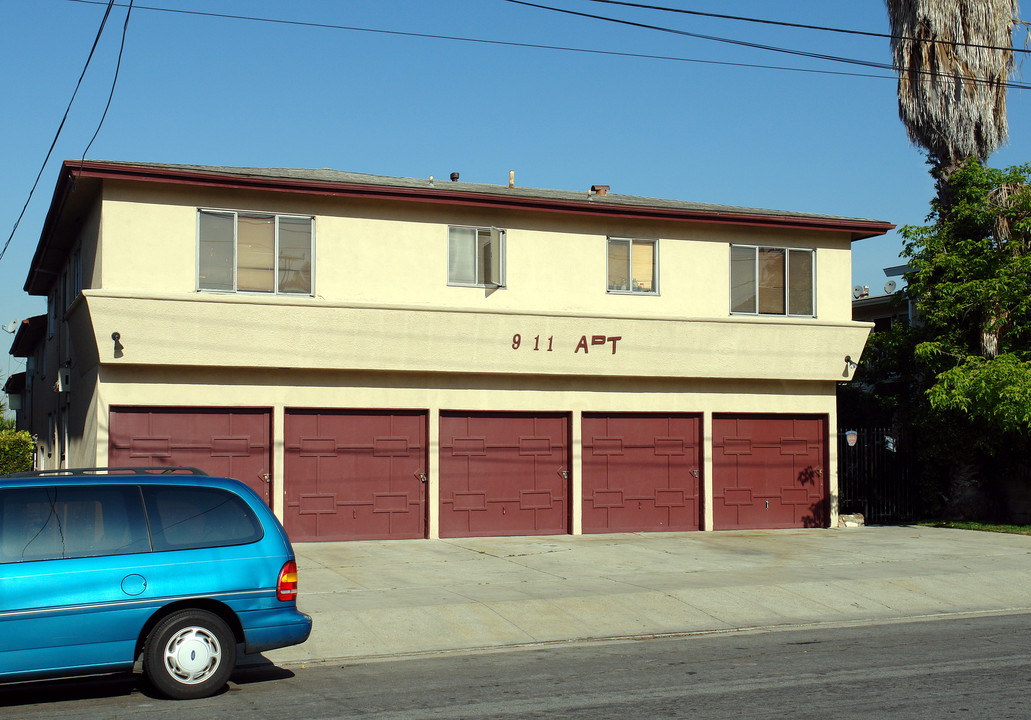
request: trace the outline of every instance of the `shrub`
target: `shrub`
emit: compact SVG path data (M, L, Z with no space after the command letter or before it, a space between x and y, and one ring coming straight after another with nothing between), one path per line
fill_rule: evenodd
M0 474L29 471L33 469L33 465L35 445L35 438L27 431L17 431L3 428L0 432Z

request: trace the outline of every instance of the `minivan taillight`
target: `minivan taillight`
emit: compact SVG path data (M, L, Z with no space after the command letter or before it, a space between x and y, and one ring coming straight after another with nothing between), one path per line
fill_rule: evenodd
M289 560L282 568L279 574L276 591L278 601L290 601L296 598L298 587L297 566L295 560Z

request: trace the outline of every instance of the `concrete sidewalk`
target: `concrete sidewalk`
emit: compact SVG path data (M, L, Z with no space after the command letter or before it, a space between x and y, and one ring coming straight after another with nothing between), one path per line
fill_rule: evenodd
M314 631L305 644L264 654L273 662L287 663L571 640L827 622L845 622L981 611L1031 610L1031 537L905 526L812 530L635 534L295 544L300 571L300 608L314 617Z

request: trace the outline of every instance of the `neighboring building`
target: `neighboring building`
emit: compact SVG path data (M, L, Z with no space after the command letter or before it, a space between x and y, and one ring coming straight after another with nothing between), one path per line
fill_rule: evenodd
M857 285L853 289L852 316L853 320L874 323L873 333L889 330L896 321L907 325L919 319L913 303L906 292L898 286L895 280L889 280L884 285L883 294L871 295L869 287ZM913 270L909 265L884 268L885 275L889 277L898 277Z
M280 170L77 161L64 164L24 289L48 299L48 315L21 327L14 354L28 358L22 414L40 441L44 466L189 465L242 479L267 499L295 541L818 526L831 524L836 512L835 388L861 353L871 325L852 321L850 242L886 233L892 224L869 220L698 204L611 194L605 186L574 192L361 175L325 170Z

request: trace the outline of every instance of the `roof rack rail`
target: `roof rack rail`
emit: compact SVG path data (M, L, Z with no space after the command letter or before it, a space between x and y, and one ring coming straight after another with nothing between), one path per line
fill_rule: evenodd
M8 474L3 476L9 478L22 478L56 476L99 475L115 474L140 475L187 474L205 476L206 472L198 468L189 466L114 466L112 467L99 467L67 468L29 471Z

